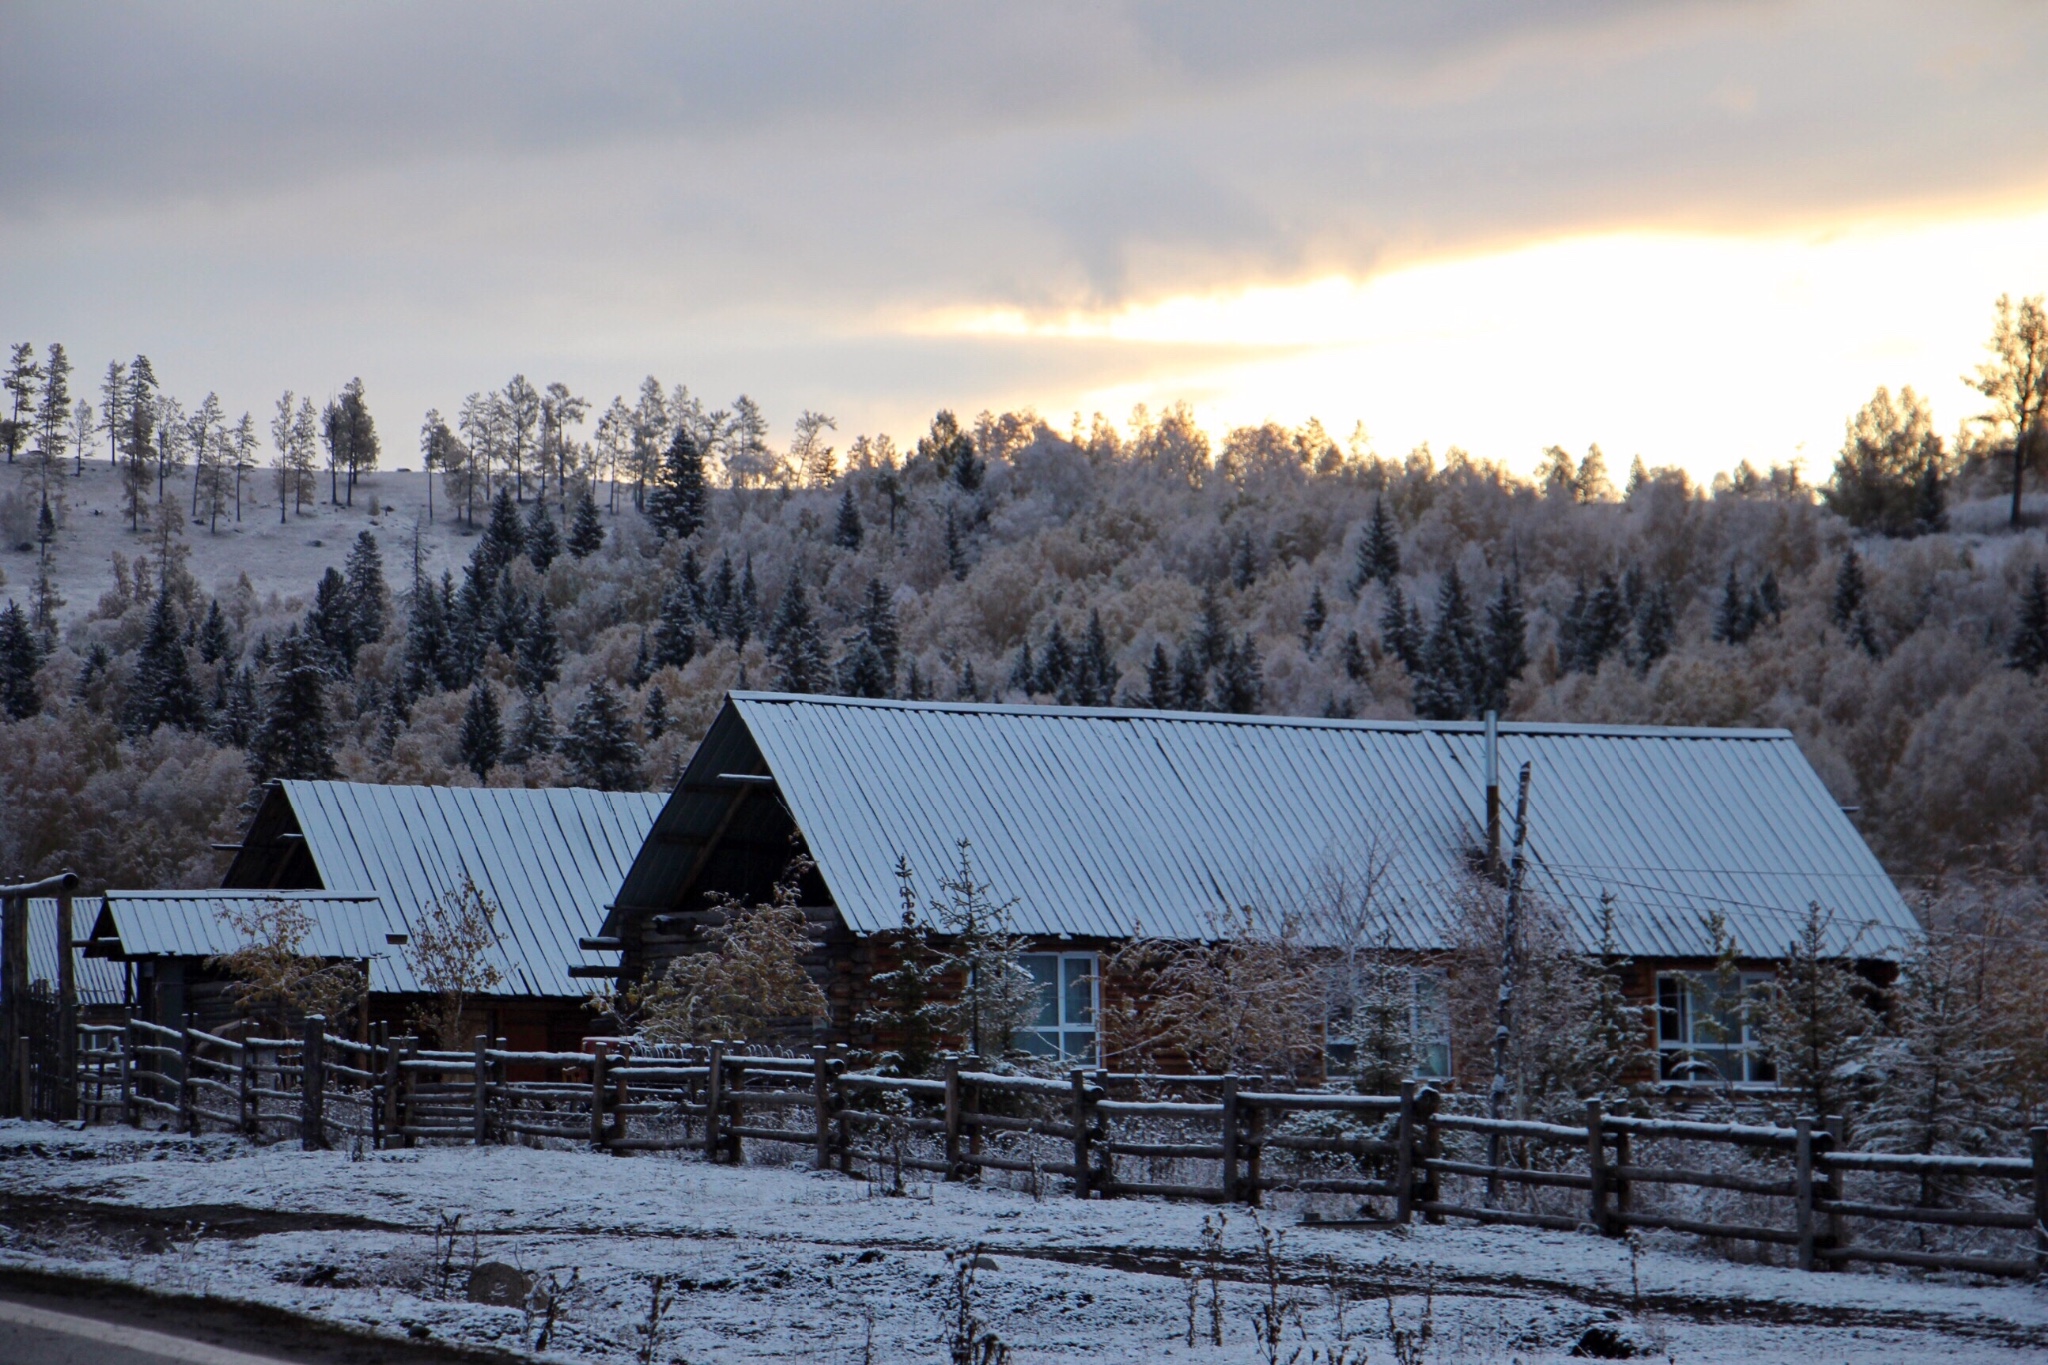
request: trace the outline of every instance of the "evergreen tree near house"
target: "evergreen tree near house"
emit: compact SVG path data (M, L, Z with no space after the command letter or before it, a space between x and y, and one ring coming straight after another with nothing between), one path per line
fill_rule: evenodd
M1174 663L1174 709L1194 712L1208 709L1208 666L1198 645L1192 641L1184 641L1177 650Z
M562 538L543 498L538 498L530 510L525 529L525 546L528 560L538 572L545 573L548 568L563 552Z
M900 927L883 936L883 949L894 958L895 967L871 976L872 1004L855 1018L858 1025L874 1031L878 1045L895 1054L898 1074L920 1077L931 1070L946 1024L945 960L932 944L928 927L919 914L913 873L907 859L900 857L895 872L903 905Z
M197 633L197 642L202 661L210 665L218 664L232 653L232 643L226 621L217 599L209 599L208 608Z
M530 692L523 695L521 707L515 716L511 734L503 758L506 763L523 764L555 750L557 739L554 712L544 693Z
M383 572L381 551L375 538L368 530L358 533L346 561L344 576L347 592L349 622L348 626L352 652L374 643L382 638L389 617L389 593Z
M2006 658L2007 666L2037 677L2048 664L2048 572L2038 562L2030 572L2017 609L2013 631L2008 641Z
M570 762L573 785L608 791L633 790L639 786L643 756L615 694L603 680L593 682L577 707L562 738L561 751Z
M2011 1059L2003 1049L1985 1043L2001 1023L1987 1012L1982 979L1983 948L1954 933L1924 933L1905 956L1893 996L1891 1026L1877 1044L1871 1066L1879 1078L1863 1127L1862 1143L1875 1150L1927 1155L1938 1153L1992 1154L2009 1150L2015 1124L2010 1106L1999 1103L1997 1074ZM1923 1175L1920 1203L1949 1203L1961 1182L1931 1174Z
M1399 661L1410 674L1420 671L1422 663L1423 634L1418 613L1408 603L1398 582L1388 584L1379 625L1382 648Z
M899 635L893 604L887 589L879 579L871 579L865 592L856 620L856 629L848 638L838 671L840 690L848 695L872 698L893 696L900 650Z
M942 1005L937 1017L944 1034L960 1039L970 1053L982 1057L998 1057L1009 1050L1015 1035L1037 1019L1040 1004L1037 984L1022 962L1028 941L1012 932L1013 901L996 902L990 884L979 880L973 863L971 842L963 838L957 842L958 862L938 883L937 894L927 899L924 915L942 937L944 955L939 975L960 984L958 996ZM906 910L914 890L914 874L905 859L898 864L899 883L905 888Z
M671 721L665 692L658 684L649 689L643 710L642 727L649 742L659 740L667 731Z
M1369 662L1359 634L1355 629L1346 633L1340 652L1340 662L1347 679L1353 682L1363 681L1368 671Z
M769 654L776 667L776 683L779 690L795 693L818 693L828 689L831 677L825 644L803 580L803 566L798 563L786 587L769 637Z
M20 606L11 600L0 611L0 708L10 720L24 720L39 713L42 703L35 677L42 661L41 649Z
M1669 654L1677 635L1677 622L1668 587L1660 582L1646 593L1636 621L1633 652L1638 672L1646 674L1657 662Z
M515 680L523 691L538 692L559 679L565 651L544 593L535 598L515 656Z
M698 589L691 581L689 571L695 568L694 558L686 556L683 567L663 597L652 641L653 648L649 658L653 668L668 666L680 668L688 664L697 652L696 626Z
M346 582L339 570L329 566L316 586L313 606L309 609L305 622L306 632L320 645L336 675L345 677L352 671L356 652L356 638L354 632L354 609Z
M1145 670L1146 688L1145 703L1155 709L1165 710L1172 709L1178 704L1178 694L1173 665L1162 642L1156 642Z
M1479 687L1473 701L1473 710L1481 715L1488 710L1506 713L1511 686L1521 678L1528 665L1526 612L1521 595L1519 569L1503 575L1495 595L1489 604L1484 619L1481 656L1483 663Z
M603 547L605 535L598 505L587 483L580 491L570 524L566 549L575 560L582 561Z
M1814 1113L1824 1116L1847 1112L1862 1090L1860 1067L1870 1054L1879 1020L1866 1002L1870 988L1856 972L1851 957L1833 950L1830 940L1834 915L1813 902L1780 958L1776 978L1761 989L1755 1012L1757 1038L1777 1067L1779 1084L1805 1092Z
M1446 575L1439 591L1437 618L1422 653L1422 667L1415 677L1413 699L1415 713L1420 719L1451 720L1471 715L1475 676L1483 671L1478 632L1461 577L1454 566Z
M1113 703L1117 681L1117 670L1111 654L1099 610L1091 609L1090 618L1075 665L1072 690L1076 704L1087 706L1104 706Z
M1031 691L1052 697L1064 704L1070 703L1074 656L1060 624L1056 619L1051 626L1039 657L1037 673Z
M863 524L854 495L852 484L849 480L843 490L836 515L833 539L834 544L849 551L857 551L861 547L864 536Z
M1305 650L1312 656L1317 652L1323 631L1328 623L1328 607L1321 588L1318 583L1312 589L1310 600L1301 617L1302 637Z
M327 674L324 646L294 626L279 643L271 668L262 721L249 747L249 765L256 779L324 779L336 776L331 747L331 722L326 694Z
M1559 625L1559 665L1569 672L1596 673L1604 660L1622 648L1627 639L1629 615L1622 590L1611 571L1603 571L1593 586L1582 579Z
M1372 515L1357 543L1355 570L1350 585L1350 591L1355 597L1367 581L1377 581L1387 588L1393 588L1401 572L1401 558L1395 528L1385 509L1383 498L1376 498Z
M646 513L663 538L688 539L704 525L708 496L703 454L696 440L687 429L678 427L666 453L656 480L646 499Z
M224 681L209 732L211 738L218 746L248 749L252 744L262 721L261 698L257 671L253 666L244 665L238 669L223 668Z
M197 729L202 719L202 704L185 653L178 611L169 587L159 590L147 619L143 641L136 656L123 728L132 736L145 735L166 724L183 729Z
M1232 714L1256 714L1264 698L1263 670L1258 645L1248 631L1237 644L1227 649L1224 661L1216 671L1213 688L1215 710Z
M494 584L502 571L526 551L526 531L508 485L501 485L493 500L486 526L471 560L471 576L484 586Z
M480 683L473 688L465 709L458 738L458 747L464 765L483 783L504 754L505 738L498 704L490 686Z

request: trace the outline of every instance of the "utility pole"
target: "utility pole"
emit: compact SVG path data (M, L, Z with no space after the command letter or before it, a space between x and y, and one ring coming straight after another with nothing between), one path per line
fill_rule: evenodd
M1503 921L1501 966L1497 999L1497 1020L1493 1051L1493 1072L1489 1094L1489 1113L1497 1121L1506 1116L1509 1086L1507 1071L1517 958L1518 920L1524 875L1528 801L1532 765L1526 761L1520 769L1510 870ZM1488 1135L1488 1167L1499 1168L1502 1147L1498 1131ZM1498 1199L1500 1182L1497 1175L1488 1175L1487 1201L1490 1206Z

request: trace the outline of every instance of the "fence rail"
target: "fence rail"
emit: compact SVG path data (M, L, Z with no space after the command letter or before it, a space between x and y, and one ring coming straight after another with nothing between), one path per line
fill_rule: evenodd
M948 1056L939 1078L905 1078L853 1070L832 1050L777 1057L715 1044L669 1056L516 1050L482 1037L468 1051L433 1051L381 1031L367 1044L329 1035L315 1017L295 1039L228 1036L143 1023L80 1027L77 1050L80 1117L324 1146L351 1141L387 1148L425 1143L575 1142L619 1153L696 1150L712 1162L741 1163L753 1148L877 1181L1011 1179L1038 1191L1052 1178L1080 1197L1142 1196L1257 1205L1277 1195L1365 1200L1352 1221L1468 1220L1621 1236L1656 1228L1736 1245L1816 1271L1858 1262L2007 1275L2048 1275L2048 1127L2033 1128L2027 1156L1934 1155L1838 1150L1841 1119L1802 1119L1789 1127L1611 1115L1589 1102L1578 1124L1483 1118L1429 1087L1406 1084L1398 1095L1291 1093L1255 1077L1171 1077L1072 1070L1064 1079L1000 1074Z

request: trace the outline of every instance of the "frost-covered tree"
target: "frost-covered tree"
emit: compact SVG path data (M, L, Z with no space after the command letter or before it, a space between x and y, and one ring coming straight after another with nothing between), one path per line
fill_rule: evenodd
M495 990L505 979L499 963L499 906L464 870L461 880L424 905L410 920L408 939L402 950L407 965L427 995L412 1011L412 1022L417 1031L443 1049L467 1050L476 1021L471 1016L472 999Z
M251 771L260 782L274 778L321 779L337 776L332 749L331 719L326 690L328 678L324 648L316 641L293 627L279 644L271 667L262 721L247 753Z
M2030 571L2016 610L2013 629L2007 644L2006 660L2009 667L2037 677L2048 664L2048 572L2038 562Z
M1755 1013L1757 1037L1777 1069L1779 1083L1804 1093L1814 1112L1825 1116L1847 1112L1864 1091L1863 1070L1875 1041L1878 1020L1870 1005L1871 986L1856 972L1853 957L1834 944L1833 913L1812 902L1777 960L1777 976L1760 990Z
M852 484L849 480L843 489L835 520L833 539L835 545L850 551L860 550L864 537L864 529Z
M882 938L881 948L895 964L871 977L872 1004L855 1018L858 1025L874 1032L878 1046L894 1051L901 1074L916 1076L929 1072L946 1029L948 992L945 958L932 944L928 926L919 914L913 871L906 858L900 858L896 870L903 907L900 926Z
M1371 518L1358 539L1354 572L1350 586L1354 597L1367 582L1376 581L1390 589L1396 584L1402 570L1398 538L1393 523L1386 510L1384 497L1375 497Z
M525 530L526 554L536 571L544 573L562 552L562 539L553 517L549 512L544 497L537 499L529 513Z
M458 747L464 764L482 784L504 754L504 732L497 699L489 686L480 683L473 688L465 708L458 738Z
M514 671L516 684L524 691L536 692L559 680L565 653L546 594L536 595L518 642Z
M784 591L769 638L770 654L776 665L776 683L780 690L796 693L818 693L829 687L830 673L825 643L812 610L800 563Z
M130 735L146 735L164 724L192 730L202 722L202 705L185 651L180 614L168 586L157 593L146 622L144 637L136 656L124 728Z
M42 661L40 648L25 615L17 603L10 600L0 612L0 708L10 720L21 721L37 714L43 705L35 676Z
M598 505L587 484L579 493L567 540L567 548L572 557L580 561L587 558L603 547L605 532Z
M1875 1149L1919 1154L1948 1153L1988 1154L2005 1151L2024 1114L2009 1101L2001 1104L1997 1082L2011 1055L1990 1041L1998 1022L1988 1016L1984 947L1950 931L1923 934L1902 961L1889 1030L1875 1046L1871 1065L1877 1079L1863 1126L1863 1141ZM1925 1203L1941 1192L1930 1177L1921 1188Z
M631 729L616 696L603 680L592 683L576 709L561 741L561 751L570 763L573 784L608 791L635 790L640 784L643 752L632 737Z
M708 494L702 449L689 430L678 428L670 442L653 488L646 496L646 514L662 536L688 539L704 525Z

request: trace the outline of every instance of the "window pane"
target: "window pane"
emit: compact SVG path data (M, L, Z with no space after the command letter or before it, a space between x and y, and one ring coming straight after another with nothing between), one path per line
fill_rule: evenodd
M1014 1040L1015 1044L1024 1052L1042 1056L1053 1056L1058 1054L1056 1039L1057 1035L1033 1030L1027 1030L1017 1034Z
M1069 1025L1093 1023L1094 979L1097 968L1094 955L1071 955L1062 959L1065 987L1065 1023Z
M1416 1072L1419 1077L1436 1079L1449 1077L1452 1073L1449 1041L1445 1039L1420 1041L1416 1050Z
M1059 1024L1059 957L1048 954L1023 955L1022 962L1038 984L1039 1010L1034 1026L1042 1028L1057 1028Z
M1096 1057L1095 1034L1091 1031L1070 1030L1063 1033L1063 1056L1068 1060L1084 1064L1093 1064Z

